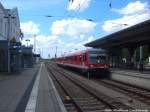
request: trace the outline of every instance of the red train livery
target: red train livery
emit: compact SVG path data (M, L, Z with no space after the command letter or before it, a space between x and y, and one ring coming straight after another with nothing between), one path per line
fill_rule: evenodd
M106 50L98 49L86 49L88 50L81 51L74 53L61 57L57 58L56 63L60 65L66 66L78 69L82 71L83 72L101 72L108 71L107 55L105 51Z

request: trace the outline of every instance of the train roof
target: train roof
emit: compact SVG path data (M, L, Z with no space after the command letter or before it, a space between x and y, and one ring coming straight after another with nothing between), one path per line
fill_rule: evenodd
M81 54L86 52L87 51L101 51L105 52L105 50L100 48L97 49L93 48L87 48L87 49L79 51L78 51L64 55L65 56L59 57L59 58L71 56L76 55L81 55Z

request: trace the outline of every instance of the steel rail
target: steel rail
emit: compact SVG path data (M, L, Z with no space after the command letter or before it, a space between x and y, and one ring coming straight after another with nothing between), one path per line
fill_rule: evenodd
M54 76L57 74L55 73L54 75L54 67L52 72L52 69L51 71L55 78L61 86L66 92L67 94L71 99L72 102L73 100L73 102L77 108L79 112L85 112L88 110L83 110L85 109L81 106L83 105L78 104L78 100L77 102L76 99L72 97L68 91L69 88L66 88L65 85L64 86L62 82L59 81L61 80L56 79L59 77ZM105 105L106 109L108 109L112 110L114 108L110 108L109 106L102 102L98 100L99 101L95 101L98 102L102 103L103 104L103 105L100 106L103 107L105 106L102 106ZM75 85L81 89L82 89L83 92L84 91L88 92L85 90L86 89L83 90L83 88L82 88L79 86L78 86L75 84L70 80L64 76L64 78L65 78L71 82L71 83ZM60 74L59 72L55 70L56 72ZM48 69L50 70L49 66ZM98 111L100 111L99 108ZM105 110L100 110L103 111ZM51 67L52 67L52 66L51 65ZM61 75L62 77L62 74ZM90 94L90 95L91 95L92 94ZM97 98L96 97L96 99L97 99ZM95 109L96 109L96 108L95 107ZM90 111L90 110L89 109L89 111ZM88 94L89 94L89 93L88 93Z
M129 96L136 99L137 100L142 101L142 102L147 104L150 105L150 91L140 88L127 84L124 84L124 83L112 80L102 80L104 81L100 80L95 81L100 84L104 84L103 85L108 87L117 91L120 91Z
M69 96L71 102L73 103L77 110L77 112L84 112L82 110L78 105L73 99L71 95L69 93L65 88L61 82L60 84L60 82L52 71L49 67L47 67L49 72L50 74L51 72L51 74L54 78L56 81L60 86L63 90L67 96Z
M133 109L127 105L126 105L111 98L110 98L107 96L103 94L98 92L92 88L88 87L86 86L88 85L86 85L80 81L78 80L73 79L69 74L63 71L63 73L61 69L61 71L57 68L58 69L54 68L55 70L61 74L62 74L67 78L73 82L75 84L79 86L83 89L85 90L96 98L100 101L107 105L112 109L121 109L119 108L128 109Z

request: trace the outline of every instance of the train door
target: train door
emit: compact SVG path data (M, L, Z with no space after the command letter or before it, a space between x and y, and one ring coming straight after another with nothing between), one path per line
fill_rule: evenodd
M5 71L5 67L6 69L5 65L6 65L5 59L6 55L5 57L5 52L2 50L0 50L0 71Z
M84 52L82 55L82 66L86 66L85 65L86 54Z

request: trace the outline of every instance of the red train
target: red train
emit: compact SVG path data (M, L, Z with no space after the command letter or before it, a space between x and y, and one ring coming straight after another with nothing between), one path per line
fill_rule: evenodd
M108 68L109 66L107 62L107 55L105 50L99 49L86 49L88 50L81 51L74 53L58 58L57 59L56 63L60 65L66 66L68 67L75 68L79 70L80 70L85 73L90 72L108 72Z

